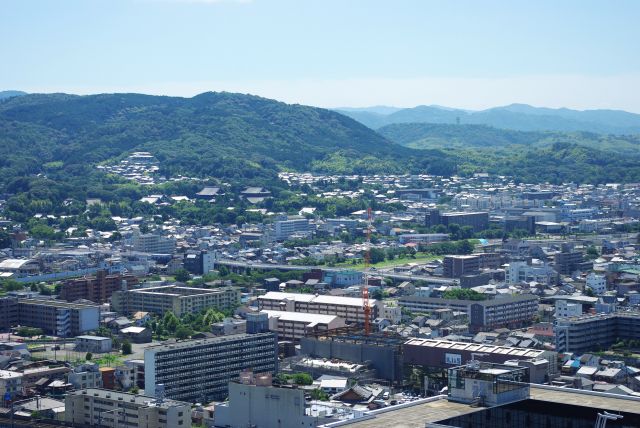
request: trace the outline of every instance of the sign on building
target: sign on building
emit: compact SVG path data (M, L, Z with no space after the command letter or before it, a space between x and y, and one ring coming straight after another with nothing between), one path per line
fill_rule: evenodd
M445 362L446 364L457 365L461 365L462 363L462 358L461 354L459 354L445 353Z

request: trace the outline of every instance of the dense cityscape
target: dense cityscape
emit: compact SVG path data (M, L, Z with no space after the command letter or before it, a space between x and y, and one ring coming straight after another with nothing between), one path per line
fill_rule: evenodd
M638 53L640 1L375 0L1 0L0 5L0 401L1 428L640 428L640 57Z
M425 422L473 421L482 406L508 409L517 391L521 400L546 401L550 407L581 400L584 392L606 392L602 406L634 406L621 400L640 396L640 263L638 256L640 185L615 183L596 185L519 183L509 177L479 174L469 177L418 175L342 175L284 172L278 175L290 208L286 211L271 210L282 205L267 187L247 187L236 192L228 185L210 186L203 182L192 194L147 194L138 201L152 209L181 205L183 211L224 200L228 210L245 210L245 222L204 224L150 214L133 217L109 216L114 230L79 229L75 224L62 231L57 216L36 214L37 226L5 220L0 266L4 296L0 300L3 337L0 391L12 419L39 418L91 426L140 425L142 419L153 418L153 426L251 426L277 426L277 420L287 420L287 426L334 426L348 422L357 426L377 417L376 408L412 414L446 400L456 405ZM153 153L137 151L114 166L98 166L146 186L173 179L160 176ZM520 381L515 391L469 390L453 383L452 376L476 376L468 371L477 366L479 373ZM87 201L86 217L105 216L100 200ZM36 236L44 226L53 230L49 236ZM460 403L474 404L460 411Z

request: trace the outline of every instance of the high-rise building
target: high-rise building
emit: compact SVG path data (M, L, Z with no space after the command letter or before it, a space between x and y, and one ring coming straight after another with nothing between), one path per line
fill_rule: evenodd
M228 382L238 379L241 372L248 369L258 372L274 374L277 370L277 358L278 352L276 334L269 332L264 333L232 335L200 340L192 340L154 346L147 348L144 353L145 367L145 393L154 395L158 384L163 385L167 397L192 402L207 402L213 400L222 400L228 396Z
M480 264L480 257L476 255L449 255L444 257L443 264L444 276L451 278L458 278L465 275L479 272Z
M136 276L129 274L108 274L106 270L98 270L95 277L85 277L73 279L66 281L61 288L59 298L71 302L81 299L88 300L97 303L104 303L109 301L114 291L120 290L135 285L139 282Z
M136 232L133 236L132 243L134 252L135 251L154 254L173 254L175 251L176 243L175 239L154 234L149 233L147 234L143 234Z

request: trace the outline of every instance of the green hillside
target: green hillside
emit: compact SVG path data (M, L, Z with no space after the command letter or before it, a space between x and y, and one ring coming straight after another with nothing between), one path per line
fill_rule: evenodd
M445 162L451 157L439 151L418 152L393 143L356 121L329 110L283 103L249 95L222 93L206 93L190 98L164 97L135 94L111 94L80 96L62 94L26 95L0 101L0 193L15 194L8 207L20 197L20 205L30 204L29 212L47 212L67 198L83 201L88 197L98 197L108 201L140 193L122 190L133 187L120 178L103 174L95 168L98 163L115 161L134 151L149 151L160 161L161 173L170 177L180 174L224 180L235 186L252 185L278 186L277 172L281 170L318 170L347 173L403 172L408 169L443 174L454 173L455 162Z

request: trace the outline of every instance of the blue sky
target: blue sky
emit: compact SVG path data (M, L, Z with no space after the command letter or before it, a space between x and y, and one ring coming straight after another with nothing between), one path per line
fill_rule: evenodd
M329 107L343 106L436 104L474 109L519 102L548 107L614 108L640 112L640 1L519 1L468 1L282 0L3 0L0 4L0 58L0 89L19 89L32 92L137 92L189 96L208 90L251 93L285 101Z

